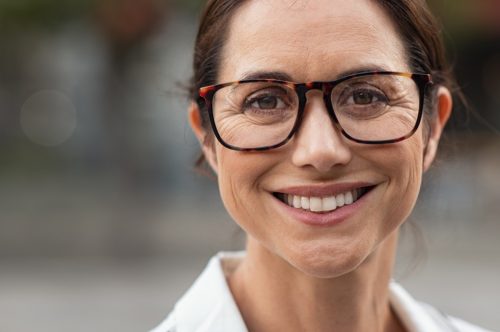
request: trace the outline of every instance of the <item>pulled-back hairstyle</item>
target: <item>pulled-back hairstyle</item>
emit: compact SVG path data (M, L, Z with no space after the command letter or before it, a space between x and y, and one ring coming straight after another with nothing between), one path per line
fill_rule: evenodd
M429 9L425 0L373 0L387 13L394 23L405 48L410 69L414 72L432 74L434 84L432 89L428 89L426 93L423 124L429 129L429 121L436 115L435 98L438 86L446 86L452 91L456 90L456 84L447 59L440 25ZM193 65L194 73L189 88L190 96L193 101L198 100L198 89L204 86L216 84L220 63L222 49L227 38L231 18L239 7L244 3L251 0L208 0L203 11L195 44ZM206 109L200 108L203 127L209 132L210 128L208 113ZM205 158L201 155L196 163L196 167L202 167Z

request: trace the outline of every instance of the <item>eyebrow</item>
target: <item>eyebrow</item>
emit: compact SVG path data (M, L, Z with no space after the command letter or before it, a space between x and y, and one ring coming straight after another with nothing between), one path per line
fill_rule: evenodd
M273 79L277 80L295 82L291 75L287 74L286 72L276 71L256 71L246 73L242 76L241 80L248 80L269 79ZM370 65L347 70L342 72L334 77L332 80L335 80L344 77L361 73L366 72L373 72L388 71L388 69L377 65Z
M272 79L286 81L293 81L292 77L286 73L285 72L275 71L258 71L254 72L249 72L243 75L242 79L240 80L249 80L268 79Z

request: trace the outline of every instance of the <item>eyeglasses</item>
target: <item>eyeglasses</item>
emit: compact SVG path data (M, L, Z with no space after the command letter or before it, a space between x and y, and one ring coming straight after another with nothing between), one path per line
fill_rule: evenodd
M300 128L307 99L306 95L309 90L321 90L327 111L334 124L345 137L358 143L369 144L385 144L399 142L411 136L418 128L422 118L425 89L432 84L431 74L425 74L394 72L362 72L328 82L295 83L281 80L267 79L254 79L207 86L199 89L198 104L201 110L207 109L213 131L219 142L227 148L240 151L259 151L277 148L287 143Z

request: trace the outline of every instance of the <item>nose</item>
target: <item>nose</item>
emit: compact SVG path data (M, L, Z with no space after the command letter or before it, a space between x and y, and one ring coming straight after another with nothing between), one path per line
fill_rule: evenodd
M342 135L339 128L336 127L327 110L320 91L315 90L308 92L308 97L303 116L301 126L296 134L295 133L292 161L297 167L312 167L322 173L330 171L333 167L348 164L352 157L351 150Z

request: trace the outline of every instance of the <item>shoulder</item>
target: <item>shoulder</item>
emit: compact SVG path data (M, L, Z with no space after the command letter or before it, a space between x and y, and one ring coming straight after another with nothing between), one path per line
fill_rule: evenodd
M455 317L447 315L429 304L417 301L400 285L391 281L390 288L390 299L392 307L405 326L412 331L460 332L492 332Z
M232 295L226 280L226 274L230 272L238 263L242 258L245 252L221 252L211 258L204 270L189 289L176 303L173 310L162 323L150 332L247 332L246 327Z

